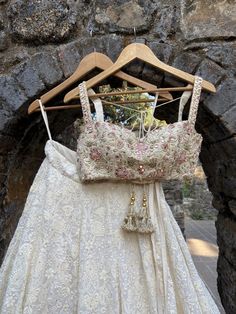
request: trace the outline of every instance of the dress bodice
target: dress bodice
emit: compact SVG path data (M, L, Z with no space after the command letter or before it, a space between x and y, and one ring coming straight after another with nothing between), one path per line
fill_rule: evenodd
M131 181L137 183L144 183L174 179L181 179L184 177L191 177L197 164L202 140L202 136L195 131L195 123L201 91L202 78L196 76L195 79L189 113L188 120L175 122L163 127L149 131L142 137L138 138L133 131L106 121L94 121L91 114L90 105L85 82L81 83L79 87L85 127L78 139L77 152L77 163L79 175L82 182L96 181L100 180L125 181Z

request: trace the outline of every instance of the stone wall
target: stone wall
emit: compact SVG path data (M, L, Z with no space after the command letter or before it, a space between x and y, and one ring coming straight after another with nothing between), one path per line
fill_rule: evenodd
M40 114L27 115L27 108L30 102L69 76L77 67L81 58L94 49L107 54L114 60L125 46L134 40L133 27L136 27L137 41L146 43L160 59L169 64L191 73L196 73L216 84L218 91L216 95L203 93L196 126L204 139L200 156L207 179L209 188L213 195L213 205L219 211L216 225L220 253L218 263L218 286L224 307L227 313L236 313L236 184L236 84L235 75L236 55L235 0L180 0L146 0L127 1L119 0L110 1L34 0L0 0L0 90L0 202L1 206L0 223L0 248L3 255L13 234L19 218L31 183L44 156L43 148L47 137ZM61 139L69 146L73 146L73 130L70 126L79 114L77 110L49 113L50 124L54 138ZM175 79L164 73L154 71L150 66L138 62L129 66L126 70L146 80L164 86L180 84ZM158 113L167 115L168 123L176 117L177 109L174 105ZM50 103L61 103L62 96ZM93 29L93 38L89 35Z
M195 172L193 179L191 183L183 183L182 192L183 190L183 209L185 214L193 219L199 220L200 219L211 219L215 220L217 216L218 212L212 205L212 199L213 197L211 193L208 188L206 178L202 166L199 164Z
M169 205L174 217L178 224L180 228L185 239L186 239L185 230L185 215L183 203L182 183L178 180L172 180L168 182L163 182L163 188L166 200Z

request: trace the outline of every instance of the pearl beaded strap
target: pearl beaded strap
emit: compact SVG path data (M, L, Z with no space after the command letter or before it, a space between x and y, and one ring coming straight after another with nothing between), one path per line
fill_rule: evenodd
M189 115L188 120L191 124L195 124L197 114L198 110L198 107L200 99L201 91L202 87L202 83L203 79L201 77L195 76L195 80L193 90L192 100L191 101Z
M83 82L79 84L80 99L82 108L84 122L85 122L86 129L90 132L93 132L94 128L93 120L92 117L91 112L90 105L88 97L87 89L86 84L87 83Z

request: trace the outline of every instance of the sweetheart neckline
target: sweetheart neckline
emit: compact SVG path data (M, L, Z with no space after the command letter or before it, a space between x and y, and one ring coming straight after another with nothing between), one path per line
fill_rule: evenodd
M188 119L183 121L177 121L173 123L170 123L166 126L162 127L152 130L148 131L145 135L141 137L137 137L132 130L126 129L137 139L141 139L143 140L148 137L149 134L153 132L159 131L164 128L174 126L178 123L182 125L187 124L192 127L194 133L199 134L196 130L194 126L195 126L196 118L200 97L202 85L202 77L195 76L192 96L188 115ZM91 110L87 91L86 82L84 81L79 84L79 88L81 96L80 96L82 108L83 116L85 124L85 128L87 126L89 134L96 126L96 122L104 123L108 125L115 124L108 121L94 121L91 114ZM124 129L124 128L116 124L116 128Z
M132 134L137 140L142 140L146 138L147 136L148 135L153 132L159 131L168 127L171 126L178 124L182 125L187 124L192 124L188 121L190 120L185 120L181 121L177 121L173 123L169 123L167 126L163 126L159 128L152 130L151 130L143 137L139 139L132 130L126 128L122 128L121 126L115 124L108 121L96 121L94 122L95 128L97 124L105 124L114 126L119 129L123 130L124 129L128 132ZM78 150L74 150L57 141L53 139L48 139L46 143L45 142L44 150L44 152L47 144L47 143L51 143L53 142L60 146L61 146L61 148L68 150L68 152L72 154L76 154ZM194 127L193 128L193 129L197 134L202 135L196 131ZM59 152L59 153L63 155L62 152ZM84 133L83 131L80 135Z
M199 134L195 129L195 128L189 120L184 120L182 121L177 121L173 123L170 123L165 126L162 126L158 128L151 130L145 134L145 136L138 138L132 130L125 128L121 126L108 121L94 121L93 123L95 127L100 124L105 124L109 126L114 126L114 127L123 131L124 129L127 133L128 132L133 135L136 139L136 140L140 140L140 141L145 139L152 133L162 130L171 126L173 127L178 124L182 125L187 124L191 125L192 126L195 133Z

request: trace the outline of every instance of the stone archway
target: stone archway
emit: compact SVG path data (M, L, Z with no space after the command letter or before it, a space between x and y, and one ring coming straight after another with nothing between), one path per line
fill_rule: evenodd
M234 9L233 1L211 1L206 5L203 0L189 1L165 1L159 0L143 2L139 1L115 1L111 7L108 1L80 1L53 1L41 0L36 3L31 0L0 1L0 65L2 72L0 79L0 199L1 209L0 220L1 236L0 241L1 257L5 253L18 221L31 183L44 157L43 149L47 136L41 118L36 114L29 117L26 112L30 102L46 91L66 78L74 71L82 57L96 47L97 51L107 53L114 61L125 45L133 41L133 27L136 27L137 41L146 43L161 60L191 73L196 73L216 84L218 91L216 95L203 95L197 119L197 130L203 135L204 139L200 156L207 178L209 188L214 196L213 205L219 212L216 223L218 244L220 252L218 263L218 288L227 314L236 312L236 186L236 108L235 51L236 47L234 21ZM78 112L50 113L50 123L54 136L61 137L68 146L74 146L72 131L69 126L76 117ZM127 71L151 82L166 85L179 83L164 73L155 73L149 66L139 63L129 67ZM93 28L93 39L88 33ZM215 18L208 19L209 14Z

